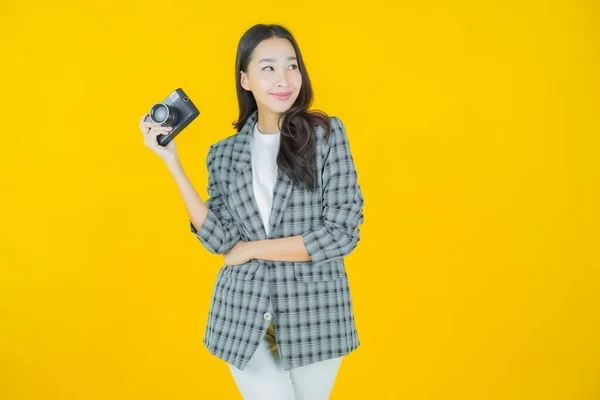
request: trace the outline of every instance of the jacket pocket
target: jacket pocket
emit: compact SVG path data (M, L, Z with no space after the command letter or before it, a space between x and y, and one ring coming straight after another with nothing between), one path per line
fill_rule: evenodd
M247 262L237 265L232 265L227 267L227 271L226 276L230 278L242 280L252 280L254 277L256 272L260 266L260 261L253 259Z
M342 258L335 259L317 263L311 262L294 262L294 274L297 281L309 282L320 281L327 281L336 280L346 276L345 266Z

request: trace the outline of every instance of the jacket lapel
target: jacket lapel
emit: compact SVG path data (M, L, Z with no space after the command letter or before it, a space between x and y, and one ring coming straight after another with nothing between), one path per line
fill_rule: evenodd
M255 110L248 118L241 130L236 134L233 145L231 177L229 187L232 204L238 214L252 241L273 238L276 229L280 222L293 187L293 181L279 169L274 189L273 203L269 219L270 234L267 236L253 190L253 176L251 152L251 136L258 116Z

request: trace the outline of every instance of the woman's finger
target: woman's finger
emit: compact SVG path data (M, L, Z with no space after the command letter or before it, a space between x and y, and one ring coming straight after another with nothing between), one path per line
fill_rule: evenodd
M156 132L160 133L165 134L169 133L172 129L169 127L152 127L149 131L153 133Z
M148 134L149 130L150 130L149 127L145 126L144 122L146 117L149 115L147 114L145 114L145 115L141 117L140 124L140 128L144 134Z
M157 137L159 135L167 133L162 131L156 130L152 130L149 132L149 136L153 137Z
M155 148L160 146L157 139L158 134L149 134L145 139L146 146L151 148L155 147Z
M147 127L158 127L162 126L161 124L150 121L145 121L147 122L143 122L143 125Z
M147 136L150 138L151 142L156 144L157 145L158 145L158 141L157 137L160 135L167 135L168 133L168 131L159 130L155 129L152 129L150 133Z

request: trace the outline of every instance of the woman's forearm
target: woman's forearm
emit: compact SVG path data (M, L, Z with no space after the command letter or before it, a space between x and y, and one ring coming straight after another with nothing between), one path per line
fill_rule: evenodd
M167 166L173 177L179 190L186 207L190 220L196 229L199 230L208 214L208 208L199 196L186 174L178 158L167 162Z
M301 235L300 235L283 238L262 240L251 242L253 247L252 253L254 258L258 259L276 261L293 261L297 262L312 261L306 249Z

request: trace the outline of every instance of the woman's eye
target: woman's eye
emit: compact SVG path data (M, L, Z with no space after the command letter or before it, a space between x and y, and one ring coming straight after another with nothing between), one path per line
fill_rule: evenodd
M294 65L290 65L294 67L296 68L294 69L298 69L298 65L292 64ZM273 68L270 66L266 66L268 67L263 68L263 70L266 70L266 68Z

